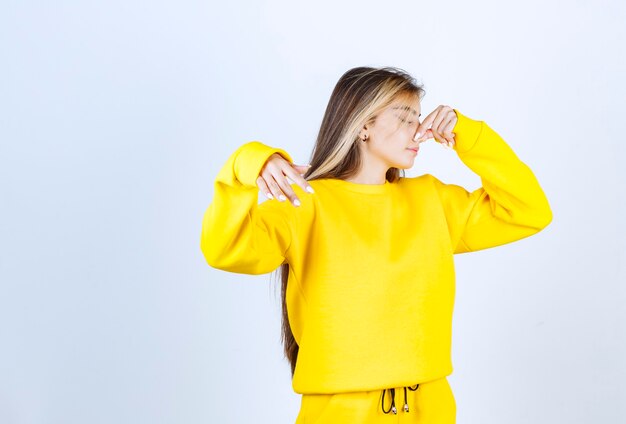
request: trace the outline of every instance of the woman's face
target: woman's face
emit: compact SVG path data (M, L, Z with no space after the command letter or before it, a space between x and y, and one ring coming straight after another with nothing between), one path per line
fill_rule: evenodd
M420 122L421 108L419 98L411 101L405 100L396 100L378 115L373 125L366 125L367 131L362 131L362 135L367 134L368 138L365 143L361 142L368 157L368 162L380 162L387 169L391 167L402 169L407 169L412 167L419 148L419 143L413 140Z

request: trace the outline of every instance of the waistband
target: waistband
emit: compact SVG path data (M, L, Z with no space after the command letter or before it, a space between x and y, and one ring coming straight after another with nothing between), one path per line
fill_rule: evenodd
M382 389L382 396L381 405L382 411L386 414L390 412L397 414L397 410L395 406L395 388L391 388L387 389ZM407 388L412 391L416 391L419 387L419 383L414 386L404 386L404 404L403 409L405 412L409 412L409 407L407 401ZM387 411L384 407L385 393L388 389L392 397L391 406Z

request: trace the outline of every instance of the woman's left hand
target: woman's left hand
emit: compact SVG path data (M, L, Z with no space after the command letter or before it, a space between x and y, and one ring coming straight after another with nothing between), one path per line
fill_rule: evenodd
M440 105L426 117L418 127L417 131L414 137L414 141L422 142L434 137L436 141L449 148L453 148L455 145L455 135L452 131L458 119L455 111L450 106Z

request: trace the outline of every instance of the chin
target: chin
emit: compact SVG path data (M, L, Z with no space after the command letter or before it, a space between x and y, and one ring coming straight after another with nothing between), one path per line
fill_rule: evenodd
M387 161L388 167L393 167L399 169L409 169L413 167L415 163L415 158L400 157L398 158L394 158L394 160L391 160Z
M398 169L408 169L412 168L414 164L412 163L410 164L396 164L391 166Z

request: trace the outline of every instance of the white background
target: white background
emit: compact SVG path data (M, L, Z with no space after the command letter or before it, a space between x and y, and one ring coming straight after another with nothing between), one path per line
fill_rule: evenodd
M424 84L423 116L444 103L493 127L533 170L549 198L554 215L551 225L535 236L497 248L456 256L457 280L451 384L457 400L459 423L622 423L626 412L626 276L624 139L625 9L623 1L582 1L308 2L111 1L3 1L0 9L0 422L5 424L56 423L291 423L298 413L301 397L292 391L289 369L280 344L280 285L268 275L248 276L211 269L198 247L202 216L212 197L214 177L228 156L245 141L256 140L287 149L299 164L307 163L332 88L343 72L355 66L395 66L405 69ZM430 141L425 144L408 176L429 173L472 190L481 182L453 153Z

